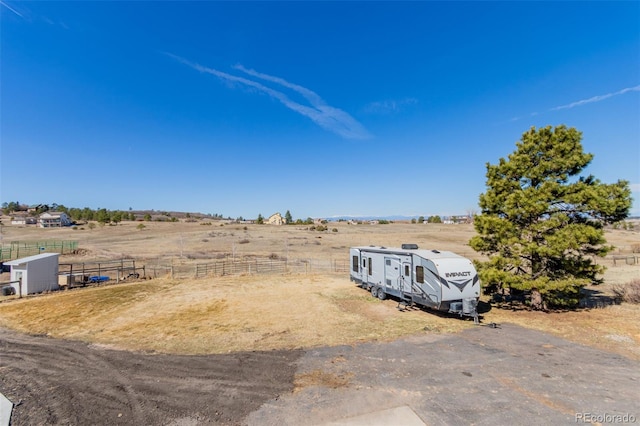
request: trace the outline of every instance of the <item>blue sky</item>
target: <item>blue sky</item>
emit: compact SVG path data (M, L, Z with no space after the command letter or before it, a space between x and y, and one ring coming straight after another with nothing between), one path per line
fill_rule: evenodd
M97 208L175 210L252 217L290 210L294 218L346 215L448 215L477 210L478 195L485 191L485 165L511 153L522 133L531 127L565 124L583 131L583 148L596 156L587 171L607 183L630 180L635 198L632 214L640 214L640 2L208 2L37 2L0 0L0 167L0 200Z

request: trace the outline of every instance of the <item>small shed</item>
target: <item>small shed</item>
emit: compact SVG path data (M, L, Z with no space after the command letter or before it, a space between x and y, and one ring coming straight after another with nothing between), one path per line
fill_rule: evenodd
M10 277L10 281L21 281L21 287L19 283L10 284L14 288L17 294L22 296L47 291L59 289L58 281L59 257L59 253L44 253L41 254L4 262L4 264L11 266Z

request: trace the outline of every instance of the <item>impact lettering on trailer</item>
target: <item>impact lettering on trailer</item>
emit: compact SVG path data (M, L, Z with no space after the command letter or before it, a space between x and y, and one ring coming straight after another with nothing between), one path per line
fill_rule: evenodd
M445 275L447 278L454 277L469 277L471 274L472 273L468 271L466 272L455 272L445 273Z

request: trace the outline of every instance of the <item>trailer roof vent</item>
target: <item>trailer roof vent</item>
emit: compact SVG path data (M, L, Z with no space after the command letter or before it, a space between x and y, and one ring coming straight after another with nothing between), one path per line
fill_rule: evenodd
M413 250L418 249L418 245L416 244L412 244L406 243L401 245L401 248L407 250Z
M432 252L437 254L441 252L439 251L434 249L433 251L432 249Z

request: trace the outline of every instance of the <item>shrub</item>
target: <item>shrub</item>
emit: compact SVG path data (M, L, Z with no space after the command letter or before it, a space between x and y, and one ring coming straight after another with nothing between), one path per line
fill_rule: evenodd
M614 285L612 289L615 299L619 302L624 302L634 304L640 304L640 279L635 279L625 284Z
M243 239L239 241L239 244L246 244L250 242L251 241L247 239Z
M633 253L640 253L640 244L636 243L637 244L632 244L631 248Z
M336 228L332 228L332 232L338 232L338 229Z

